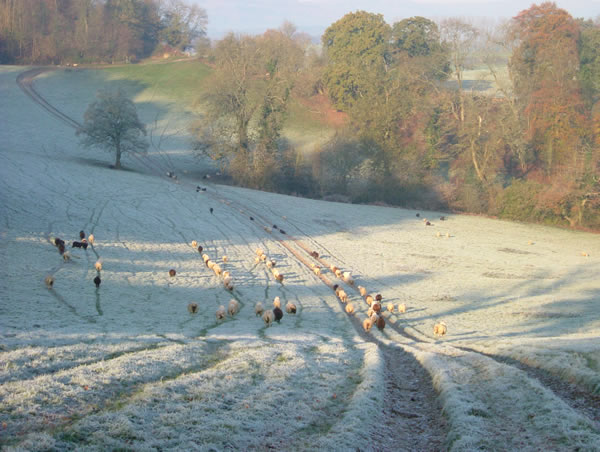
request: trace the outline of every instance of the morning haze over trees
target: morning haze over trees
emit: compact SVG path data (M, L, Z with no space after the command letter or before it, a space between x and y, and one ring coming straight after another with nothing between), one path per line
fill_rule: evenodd
M506 23L484 27L459 18L449 18L436 22L423 17L404 18L388 25L382 15L359 11L347 14L326 28L319 47L289 23L258 36L230 34L206 48L206 12L179 0L0 0L0 61L6 63L134 62L166 47L181 51L201 42L203 60L212 72L192 96L200 100L203 118L195 128L198 152L215 160L220 168L240 185L309 196L488 214L505 218L600 229L600 20L580 19L548 2L528 7ZM327 142L315 140L314 152L298 151L284 133L286 126L297 120L291 110L292 105L314 106L326 103L344 122Z

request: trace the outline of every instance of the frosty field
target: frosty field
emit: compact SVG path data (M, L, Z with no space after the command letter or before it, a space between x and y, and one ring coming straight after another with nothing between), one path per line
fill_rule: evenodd
M15 78L27 68L0 67L0 442L1 450L360 450L364 451L435 450L600 450L600 235L466 216L381 207L330 203L217 185L200 177L216 170L192 154L185 128L192 115L126 81L110 80L93 71L50 71L35 77L34 88L49 104L46 110L20 90ZM141 119L149 126L151 147L147 155L124 157L125 171L111 170L112 154L80 148L72 127L51 108L79 122L99 87L117 84L124 86L136 101ZM389 302L406 304L406 314L385 312L386 329L361 330L368 306L356 290L358 284ZM268 328L253 310L257 301L270 308L276 295L299 309ZM96 237L89 249L70 249L72 260L65 263L50 239L58 236L70 244L81 230ZM206 267L192 240L233 276L234 290L225 290L221 279ZM255 249L261 247L285 276L281 284L263 263L255 263ZM234 298L241 304L240 313L218 322L214 311ZM329 285L342 284L357 312L349 316ZM331 264L354 274L355 286L342 282L326 267ZM442 338L433 337L433 325L443 319L449 330ZM101 287L94 287L95 261L102 260ZM310 263L323 267L323 279L314 275ZM43 282L48 274L56 279L50 291ZM197 302L199 312L190 315L186 306ZM164 176L168 170L178 174L178 181ZM318 251L319 261L308 253Z

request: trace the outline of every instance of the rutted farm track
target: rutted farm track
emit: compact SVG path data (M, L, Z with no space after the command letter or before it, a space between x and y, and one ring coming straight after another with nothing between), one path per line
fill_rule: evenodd
M523 381L540 386L548 398L555 396L598 429L599 397L579 392L544 371L498 357L437 342L413 334L403 326L402 316L386 313L386 330L364 333L361 324L368 307L356 289L358 283L373 292L385 292L386 286L376 279L362 278L354 284L347 284L327 270L332 263L346 271L344 257L326 246L301 224L280 215L269 206L247 197L232 197L219 185L207 184L209 189L202 195L218 208L207 220L218 235L201 243L211 258L226 255L233 257L229 268L241 284L230 293L220 286L220 280L204 269L214 287L219 305L234 296L246 311L252 310L256 299L247 286L264 286L264 301L268 303L275 294L300 306L297 318L285 317L301 333L307 324L318 320L302 307L303 293L311 293L322 300L323 310L329 316L344 315L350 330L338 334L336 340L347 356L348 368L337 364L334 370L344 376L330 400L323 400L325 389L315 388L315 401L299 411L297 422L305 426L287 431L280 425L272 436L265 430L255 431L256 444L220 443L214 438L189 436L202 444L214 442L216 448L297 449L325 447L321 438L348 428L361 429L361 419L354 418L363 402L368 417L365 441L355 447L376 450L443 450L457 440L451 407L442 415L441 403L449 401L448 393L439 398L435 389L444 392L443 382L432 380L431 356L437 356L455 366L455 372L479 374L478 366L487 366L504 375L522 375ZM250 408L253 404L261 404L264 392L277 385L277 379L262 369L265 360L284 364L298 366L296 354L301 347L274 337L263 327L259 325L259 343L241 344L212 336L225 337L231 320L222 323L214 321L197 330L193 337L173 339L157 336L147 344L141 344L131 337L129 345L116 349L101 344L95 357L87 357L81 343L65 345L65 354L76 354L61 369L49 363L37 366L34 377L23 367L21 375L30 375L30 380L21 380L15 374L2 388L2 398L7 402L0 412L0 418L8 424L0 433L0 443L11 443L31 432L61 432L67 444L85 443L85 436L97 425L112 429L115 419L133 419L155 391L157 400L172 392L187 407L193 407L206 393L193 394L189 381L196 385L220 375L223 395L230 380L232 394L240 396L240 389L234 385L236 377L249 386L248 401L240 406L239 396L214 402L222 410ZM166 170L172 170L168 157L159 154L155 158L137 154L133 157L144 172L173 182L169 202L192 217L196 214L195 208L183 202L177 195L182 190L193 192L197 185L192 181L165 178ZM181 227L167 216L153 219L181 241L177 250L162 249L174 267L188 260L194 253L201 269L201 256L187 245L193 239L202 240L203 231ZM17 84L37 104L70 127L77 129L81 124L49 103L35 88L33 79L45 69L35 69L18 75ZM263 264L253 264L251 260L257 243L284 265L285 279L282 285L276 281ZM311 353L302 355L309 364L306 373L314 372L315 385L319 387L319 356L334 353L326 344L317 344L313 366ZM334 283L343 286L356 308L355 316L345 316L344 307L330 290ZM111 361L119 367L140 369L116 383ZM221 372L232 362L239 363L247 372L234 377ZM474 411L476 420L503 414L488 406ZM68 396L59 413L52 397L72 392L72 400ZM360 402L367 381L372 381L371 401ZM102 220L103 206L86 227L94 229ZM302 293L297 287L301 281L309 281L312 288ZM136 445L135 428L122 434ZM66 305L72 306L57 287L54 295ZM518 426L518 420L506 419L506 425ZM316 264L324 270L318 277L313 270ZM124 250L129 250L127 241L118 239ZM200 315L215 316L211 307ZM274 408L263 407L258 413L270 413ZM252 234L241 235L239 225ZM91 248L98 258L104 251ZM294 373L289 373L287 381L294 382ZM25 354L19 358L25 363L30 359ZM159 410L160 402L147 408ZM312 251L320 253L318 259L310 255ZM501 430L490 432L492 436L501 434ZM208 414L201 409L190 413ZM31 394L23 395L24 385Z

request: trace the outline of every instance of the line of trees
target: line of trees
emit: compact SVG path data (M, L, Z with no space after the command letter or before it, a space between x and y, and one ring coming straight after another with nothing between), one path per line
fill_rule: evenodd
M0 0L0 64L21 64L25 63L50 64L93 62L127 62L151 55L159 45L165 45L172 49L183 50L191 45L198 38L205 35L207 18L205 10L195 5L190 5L181 0Z

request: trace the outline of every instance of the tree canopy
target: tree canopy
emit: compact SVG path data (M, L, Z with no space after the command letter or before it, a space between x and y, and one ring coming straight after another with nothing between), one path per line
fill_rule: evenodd
M145 126L140 122L135 105L126 95L123 90L119 89L115 91L100 91L97 95L97 100L90 104L84 115L84 125L77 131L77 135L82 135L81 144L86 147L98 147L115 152L115 169L121 169L121 157L123 153L132 152L142 152L147 150L149 144L142 137L146 135Z

